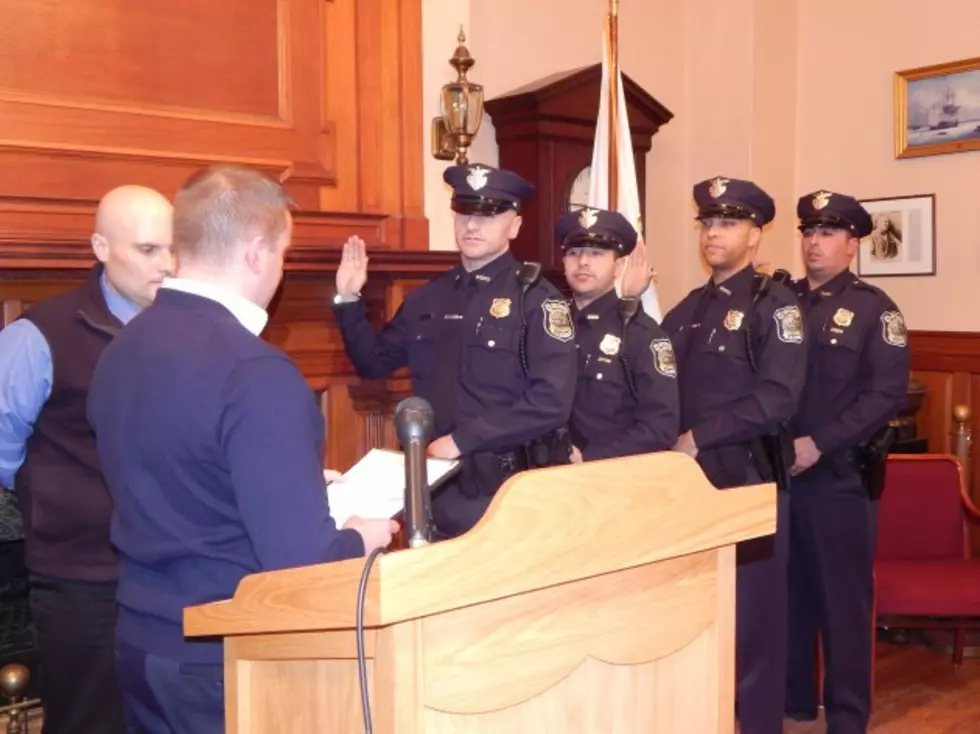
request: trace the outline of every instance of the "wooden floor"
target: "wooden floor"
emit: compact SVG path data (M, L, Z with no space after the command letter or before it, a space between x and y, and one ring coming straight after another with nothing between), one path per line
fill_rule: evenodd
M879 642L876 675L876 691L869 734L980 734L980 658L967 659L961 668L953 668L950 655L931 649L920 643L898 645ZM824 734L827 726L822 721L811 723L786 723L783 734Z
M902 645L879 643L875 703L869 734L980 734L980 658L967 659L961 668L953 669L950 656L917 643ZM811 723L787 723L783 734L825 734L826 728L823 721ZM40 720L33 720L30 727L30 734L40 734ZM5 727L0 723L0 733Z

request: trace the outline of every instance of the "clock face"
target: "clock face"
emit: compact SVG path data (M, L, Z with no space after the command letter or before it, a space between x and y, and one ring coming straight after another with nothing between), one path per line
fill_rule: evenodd
M588 206L589 202L591 171L591 166L586 166L576 175L569 189L566 200L566 209L570 211L574 211Z

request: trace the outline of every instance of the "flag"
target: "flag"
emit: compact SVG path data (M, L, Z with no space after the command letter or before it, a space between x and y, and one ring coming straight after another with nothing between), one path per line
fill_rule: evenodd
M617 80L616 148L618 191L618 211L626 217L643 237L639 189L636 175L634 155L623 87L622 75L616 66ZM610 42L608 30L604 35L600 102L590 175L589 198L588 206L594 208L609 209L609 169L610 133L609 108L610 84ZM662 319L655 286L652 281L641 298L644 311L659 323ZM621 294L621 283L617 280L616 287L617 293Z

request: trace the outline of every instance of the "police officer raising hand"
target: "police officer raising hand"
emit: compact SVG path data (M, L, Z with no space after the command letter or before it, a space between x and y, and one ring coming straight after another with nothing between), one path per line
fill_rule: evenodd
M617 274L624 274L624 288L634 286L640 294L650 282L650 270L642 250L631 264L629 260L636 252L638 234L625 217L617 212L588 208L564 214L556 223L556 238L561 245L566 278L573 293L573 316L579 360L579 374L570 427L574 446L572 461L603 459L670 449L677 437L679 420L679 397L674 352L666 332L641 309L638 298L618 298L614 289ZM630 266L643 271L633 284L626 281Z
M540 264L516 262L508 247L521 228L521 204L532 195L534 186L513 172L478 164L447 167L443 178L453 189L454 234L461 261L457 267L409 293L393 318L377 332L369 322L359 292L365 283L367 260L361 240L348 240L337 275L334 308L347 353L361 377L377 380L407 365L415 393L433 406L434 424L430 455L446 458L462 457L460 475L433 495L433 518L440 534L446 538L466 532L483 514L497 489L510 475L525 469L568 462L571 449L567 426L574 396L576 371L574 329L567 304L554 286L540 277Z
M337 294L341 297L342 302L351 302L357 299L367 279L367 268L369 260L364 242L359 236L352 236L343 245L341 261L337 271L335 281Z

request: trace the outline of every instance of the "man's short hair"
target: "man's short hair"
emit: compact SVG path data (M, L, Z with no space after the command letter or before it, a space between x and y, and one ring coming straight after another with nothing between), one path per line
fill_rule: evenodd
M216 165L195 173L185 182L174 198L173 239L178 256L188 256L193 259L220 262L225 261L229 253L242 244L260 238L274 246L288 226L288 212L296 204L279 183L251 168L233 165Z

